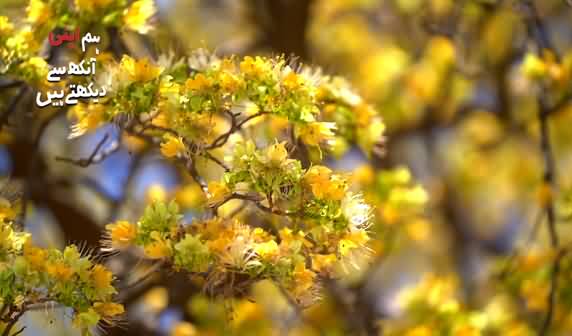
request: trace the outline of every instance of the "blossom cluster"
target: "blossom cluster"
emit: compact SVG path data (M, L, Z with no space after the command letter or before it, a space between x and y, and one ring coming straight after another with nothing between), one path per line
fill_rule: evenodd
M16 204L11 204L3 198L1 211L0 236L0 309L2 321L9 321L38 305L60 304L73 310L73 324L87 335L100 323L113 324L124 311L123 306L112 299L117 292L112 283L113 275L106 267L87 255L83 255L76 245L69 245L62 251L52 248L46 249L35 246L29 233L16 230L14 226L17 213Z
M516 314L511 313L514 309L513 304L508 297L501 295L494 298L481 310L472 310L464 304L460 297L458 279L452 275L440 275L428 273L417 284L403 289L397 294L396 303L407 314L407 321L403 323L388 323L387 334L392 335L419 336L424 335L466 335L501 334L524 336L533 335L534 333L531 327L518 318Z
M223 178L221 182L210 182L208 186L208 205L215 210L227 202L237 200L254 204L263 212L282 216L285 220L267 224L269 227L254 227L240 219L225 219L219 216L212 219L185 224L181 222L177 204L157 202L151 204L136 224L125 221L119 221L107 226L111 247L121 249L134 245L141 247L146 258L167 260L176 268L203 276L208 288L232 285L237 286L241 279L246 285L261 279L273 279L289 290L294 298L304 305L311 303L316 297L318 285L318 276L331 277L356 268L368 255L370 206L365 203L360 196L348 191L348 180L342 175L333 173L329 168L316 165L303 170L299 161L289 158L283 143L277 143L263 150L257 150L252 142L236 145L232 168Z
M94 113L85 113L87 106L78 106L78 120L73 136L80 135L106 122L123 122L124 127L144 123L144 130L170 129L165 133L166 156L184 155L186 142L200 143L205 149L215 149L223 146L231 131L235 131L256 118L287 121L293 128L294 135L310 147L317 148L321 145L331 150L338 142L357 142L368 153L383 133L384 127L374 110L366 104L340 79L321 75L319 71L290 63L283 57L272 58L247 56L240 60L235 57L219 58L200 49L187 59L176 61L172 59L162 59L156 64L146 59L136 60L126 55L118 63L110 61L98 81L109 88L107 100ZM225 117L229 115L233 118L232 129L224 130ZM336 110L344 111L342 118Z

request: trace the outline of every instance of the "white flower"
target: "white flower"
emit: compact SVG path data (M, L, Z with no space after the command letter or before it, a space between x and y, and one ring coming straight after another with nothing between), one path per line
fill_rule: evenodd
M368 204L364 202L363 197L359 194L355 195L351 193L347 193L342 202L342 211L349 223L349 228L352 232L358 230L363 230L369 228L371 224L370 222L371 214L371 208Z

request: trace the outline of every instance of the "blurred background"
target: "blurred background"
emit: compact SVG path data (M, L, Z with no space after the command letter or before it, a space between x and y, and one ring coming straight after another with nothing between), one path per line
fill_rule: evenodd
M357 147L327 159L328 166L353 173L375 207L374 212L379 241L374 248L383 255L359 282L348 281L348 287L376 318L403 319L399 296L402 289L428 279L427 274L456 283L455 297L468 309L484 310L497 297L498 280L494 275L498 263L522 248L532 251L547 245L548 237L543 226L543 160L539 149L538 84L534 77L540 63L562 97L570 96L572 69L572 6L563 0L536 1L537 10L561 59L529 59L535 48L527 34L526 9L520 1L471 0L157 0L156 28L146 37L125 33L122 37L134 56L156 58L164 54L181 55L193 49L205 48L219 55L287 55L302 63L321 67L325 73L345 76L365 99L373 103L387 126L382 155L369 159ZM26 226L39 246L63 246L67 243L84 241L88 247L97 248L104 225L119 218L136 218L150 199L176 197L191 219L203 200L191 180L153 149L126 137L117 152L98 164L83 169L53 159L57 156L86 157L107 132L114 138L122 137L112 126L76 140L67 140L70 122L64 113L50 113L38 117L25 109L19 127L1 135L0 173L21 185L27 198ZM161 335L224 334L220 321L231 318L236 334L249 335L288 332L313 335L318 333L307 326L317 322L327 336L348 334L340 325L352 323L334 314L349 314L344 304L326 296L322 305L307 314L312 322L289 330L291 309L273 286L264 283L252 289L257 305L246 301L210 303L192 281L180 274L155 274L122 293L129 314L125 322L107 332L111 335ZM572 191L572 131L572 104L565 98L549 122L556 161L558 220L563 241L570 235L568 194ZM27 314L25 335L73 335L64 310ZM120 279L136 279L150 265L124 257L108 261ZM0 0L0 13L17 19L24 16L26 1ZM403 185L405 192L393 196L384 194L383 180ZM184 320L192 322L196 329L175 328ZM516 312L526 303L516 300L513 308ZM384 200L394 197L391 206L384 206ZM533 314L531 322L540 318Z

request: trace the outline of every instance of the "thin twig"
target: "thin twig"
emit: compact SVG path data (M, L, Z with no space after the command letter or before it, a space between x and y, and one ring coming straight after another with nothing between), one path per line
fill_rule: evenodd
M539 108L537 116L540 127L540 148L544 163L543 183L550 188L550 193L549 198L544 205L544 209L547 219L547 227L549 235L551 247L555 251L559 249L559 238L556 226L556 221L555 210L552 193L554 192L556 186L555 165L551 143L548 121L549 115L555 109L548 103L548 90L545 84L541 84L541 91L537 97ZM557 51L553 46L550 40L547 30L540 17L533 1L527 0L524 3L528 16L528 23L527 27L530 38L536 42L538 55L545 50L551 50L558 61L559 57ZM544 319L539 331L539 335L543 336L548 333L552 322L557 299L558 285L558 281L561 265L561 253L554 260L552 266L550 290L548 298L548 308Z
M88 158L75 159L66 157L56 157L56 161L64 162L79 166L84 168L94 164L100 163L106 158L117 151L120 147L118 141L111 144L109 148L102 152L102 147L109 138L108 132L98 143Z

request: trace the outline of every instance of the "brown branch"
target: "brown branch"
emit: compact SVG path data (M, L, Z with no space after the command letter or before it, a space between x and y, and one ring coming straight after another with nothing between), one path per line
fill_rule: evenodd
M268 112L263 111L252 115L239 122L237 120L237 115L227 110L226 112L231 118L231 126L229 130L218 137L209 145L204 148L209 150L221 147L226 143L232 134L238 131L248 122L254 119L263 115L268 114Z
M292 217L301 216L303 211L287 211L270 206L266 206L261 203L264 199L263 197L255 193L245 194L233 193L222 201L210 207L216 212L222 205L224 205L229 201L235 199L247 201L252 202L256 207L265 212L276 215Z
M6 325L4 330L2 334L2 336L10 336L11 331L18 321L24 314L25 313L25 309L22 309L13 316L15 317L11 317L9 322Z
M56 156L56 161L64 162L79 166L84 168L90 166L90 165L99 163L109 156L114 153L120 148L119 141L112 143L110 147L103 151L102 148L105 143L109 138L108 132L98 143L88 158L75 159L66 157Z
M537 98L539 107L537 116L540 127L540 149L544 163L543 183L550 188L550 193L554 192L556 186L555 163L550 137L550 132L548 122L549 116L555 108L555 106L551 107L548 101L548 90L545 84L540 84L541 90ZM557 60L560 58L557 51L553 46L545 26L540 17L533 1L527 0L523 3L527 12L527 25L529 37L534 40L538 48L537 52L541 55L544 50L551 50L554 54ZM548 308L543 322L539 330L539 335L547 335L551 326L557 301L558 281L561 265L561 253L553 260L551 276L550 292L548 298ZM549 235L551 247L555 250L559 250L559 236L556 227L556 221L555 208L552 193L547 202L543 204L547 219L547 227Z

